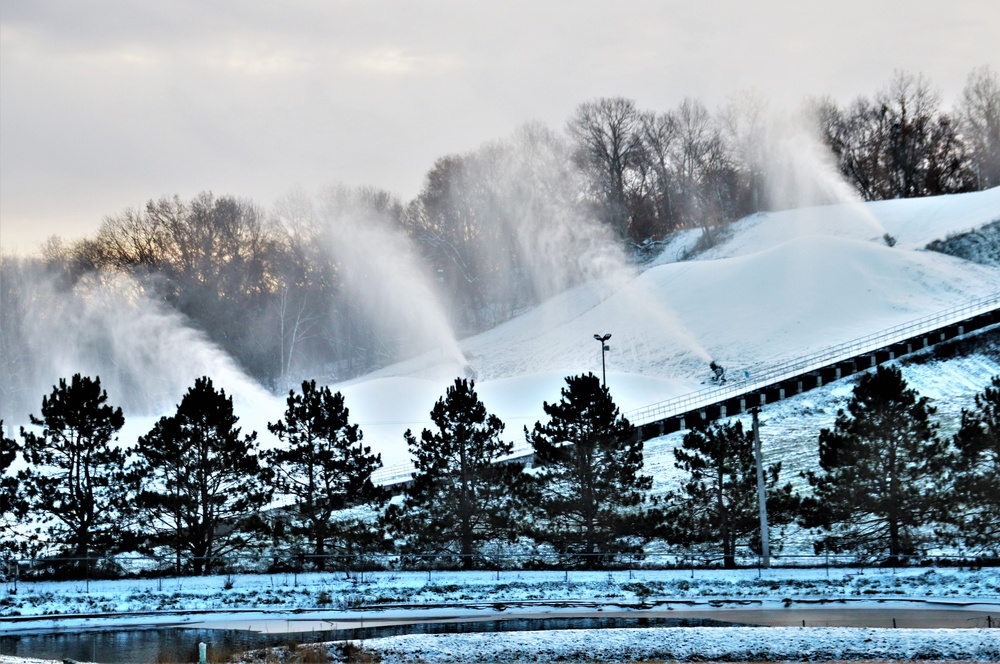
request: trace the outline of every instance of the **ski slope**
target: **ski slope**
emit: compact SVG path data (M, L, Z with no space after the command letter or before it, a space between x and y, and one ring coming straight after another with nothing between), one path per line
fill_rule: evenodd
M1000 188L984 192L931 198L833 205L754 215L730 225L714 247L689 257L701 231L682 231L665 244L659 256L643 266L627 266L559 295L497 327L459 342L464 361L452 350L432 352L331 387L344 393L353 421L360 424L366 440L389 467L410 461L402 433L430 426L429 411L455 378L474 370L480 397L506 424L505 438L523 445L523 429L544 418L542 402L558 400L567 375L601 371L601 348L593 335L612 333L606 358L608 387L623 413L700 390L708 383L710 361L717 360L734 376L795 359L1000 292L1000 269L924 250L928 242L981 227L1000 218ZM93 334L61 338L39 337L38 350L53 376L103 373L98 365L86 362L88 345L109 343L118 352L109 359L147 393L145 409L129 409L118 441L128 447L177 403L195 376L208 375L231 396L243 431L256 431L262 448L280 444L266 427L283 416L285 395L274 396L242 374L227 356L185 325L181 317L145 299L126 307L133 292L127 284L102 284L101 297L77 298L59 308L50 289L36 288L35 301L46 303L36 323L55 313ZM965 403L986 384L978 373L956 403ZM9 436L27 422L26 412L5 418ZM110 399L117 402L122 396L109 387ZM891 248L883 239L887 234L896 240Z
M507 424L506 439L523 442L523 428L544 417L542 402L557 400L566 375L601 371L601 350L593 334L612 333L606 358L608 387L623 412L701 389L709 374L708 363L717 359L730 373L788 360L1000 292L1000 268L981 265L922 249L930 241L970 230L1000 219L1000 188L984 192L919 199L836 205L753 215L732 225L724 241L689 260L676 260L692 242L693 232L682 234L644 269L626 269L599 282L575 288L491 330L461 341L461 347L477 376L477 389L487 408ZM360 423L368 442L388 466L409 460L402 432L431 426L428 412L464 367L431 353L334 387L343 392L353 420ZM977 376L968 387L969 395L983 388L983 376ZM896 240L890 248L883 238L887 233Z

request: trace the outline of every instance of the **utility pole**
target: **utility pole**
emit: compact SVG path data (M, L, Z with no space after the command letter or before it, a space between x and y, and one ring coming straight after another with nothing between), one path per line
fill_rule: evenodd
M752 429L753 433L758 489L759 505L763 567L769 569L770 561L769 536L766 503L765 480L762 459L758 416L760 408L755 406L751 411L753 419Z
M609 332L603 335L594 334L594 339L600 341L602 348L602 387L606 387L606 374L605 353L611 349L606 343L612 336Z

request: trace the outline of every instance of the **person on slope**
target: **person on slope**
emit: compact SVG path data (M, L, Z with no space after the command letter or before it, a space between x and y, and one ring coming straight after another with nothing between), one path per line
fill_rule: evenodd
M712 380L720 384L724 384L726 382L725 373L725 368L718 364L714 360L710 363L710 367L713 373Z

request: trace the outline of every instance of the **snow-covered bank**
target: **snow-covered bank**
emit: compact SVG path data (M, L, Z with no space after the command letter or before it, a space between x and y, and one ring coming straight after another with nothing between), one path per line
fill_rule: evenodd
M486 408L506 422L505 439L523 444L523 428L546 418L541 403L558 399L564 376L602 370L602 348L593 342L594 333L613 333L606 356L608 387L623 413L704 388L712 358L736 375L810 354L1000 292L1000 269L923 249L929 241L969 230L1000 219L1000 187L986 192L871 204L835 205L754 215L731 225L721 243L692 259L676 262L677 251L668 249L644 269L576 287L492 329L461 341L461 349L478 376L477 387ZM460 370L444 357L430 353L339 385L353 416L387 467L409 461L402 432L430 426L428 412ZM896 240L892 247L883 238L886 232ZM986 384L977 381L974 393Z
M559 603L570 602L637 602L739 599L781 600L938 598L948 600L1000 600L1000 576L996 569L974 570L909 568L896 570L812 569L673 570L509 572L370 572L347 579L343 573L274 574L142 580L51 582L19 583L15 593L10 583L0 602L0 619L21 616L59 616L240 609L277 610L313 609L378 611L399 606L517 602ZM0 631L14 629L15 622L2 620Z
M363 647L381 658L382 664L485 662L552 662L731 661L825 661L870 660L910 661L945 660L994 661L1000 660L1000 630L936 630L833 628L753 628L679 627L672 628L577 630L449 635L415 635L391 637L366 641Z

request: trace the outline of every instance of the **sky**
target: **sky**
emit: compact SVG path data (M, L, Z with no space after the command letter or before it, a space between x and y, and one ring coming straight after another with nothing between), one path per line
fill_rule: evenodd
M267 208L293 188L313 193L330 184L373 185L412 199L437 157L470 151L491 140L507 137L522 123L538 121L560 132L578 104L604 96L628 96L642 109L666 111L692 96L714 109L738 91L753 90L776 107L792 108L808 96L827 95L841 103L875 92L899 70L926 75L949 108L959 97L970 70L984 64L1000 70L1000 5L994 0L841 0L837 2L699 0L607 0L470 2L458 0L219 0L91 0L0 0L0 251L31 253L51 234L73 239L95 232L103 217L163 196L189 198L202 191L248 197Z

